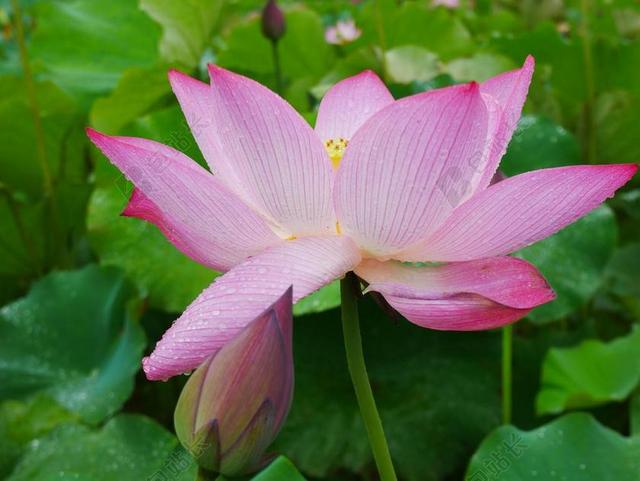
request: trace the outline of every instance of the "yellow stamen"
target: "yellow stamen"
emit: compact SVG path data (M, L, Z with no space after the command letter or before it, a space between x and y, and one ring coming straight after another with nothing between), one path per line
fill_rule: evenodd
M346 148L348 144L348 140L341 137L337 139L330 139L325 142L325 147L334 168L337 169L344 154Z
M288 237L284 240L288 241L295 240L298 238L294 235L292 235Z
M336 230L337 234L341 235L341 230L339 222L336 222Z

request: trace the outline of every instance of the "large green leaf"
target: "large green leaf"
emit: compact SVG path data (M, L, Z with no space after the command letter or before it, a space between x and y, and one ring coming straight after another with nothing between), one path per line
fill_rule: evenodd
M619 296L640 298L640 242L635 242L632 244L627 244L616 251L607 267L607 288Z
M151 480L194 481L196 467L191 459L180 456L176 438L150 419L136 415L121 415L111 420L100 430L93 430L84 426L73 424L61 426L37 443L33 444L7 481L50 481L54 479L58 481L136 481Z
M501 55L489 53L477 53L468 58L461 58L450 61L447 65L445 71L451 75L455 80L460 82L477 81L482 81L506 71L516 68L518 67L512 60Z
M544 361L540 391L537 398L537 410L539 414L553 414L569 409L590 407L613 401L622 401L630 395L640 382L640 328L636 328L633 332L626 336L607 343L597 340L588 340L573 348L551 348Z
M128 398L133 388L133 378L139 368L144 342L144 333L128 313L127 304L133 294L119 271L90 266L78 271L52 273L35 284L27 296L2 308L0 312L0 400L23 398L39 392L45 392L67 409L78 414L86 421L95 423L114 413Z
M531 321L542 323L559 319L573 312L589 300L602 283L606 266L614 250L617 237L617 227L613 212L606 204L552 236L522 250L518 254L539 268L557 294L557 299L536 309L529 314Z
M582 413L573 413L531 431L521 431L512 426L502 426L485 439L472 459L465 477L466 481L527 481L539 479L545 480L586 481L637 481L640 470L640 438L626 438L600 424L589 415Z
M385 52L385 62L388 79L393 82L402 83L410 83L414 81L427 81L439 74L440 70L438 63L438 57L431 52L423 48L410 45L393 48Z
M25 402L21 401L6 401L0 404L0 478L4 479L11 471L29 442L45 435L59 424L76 420L77 416L58 405L55 401L45 395L39 395Z
M296 316L312 313L320 312L335 308L340 305L340 281L335 281L317 291L296 303L294 306L293 311Z
M160 52L164 60L168 62L181 64L191 68L197 66L203 52L209 41L223 3L222 0L182 0L178 2L174 0L140 0L140 7L163 27L163 33L160 45Z
M133 68L125 70L117 86L109 96L95 100L90 113L90 124L98 130L111 134L117 134L122 128L136 119L152 110L164 97L168 97L171 91L166 67L157 67L150 69Z
M453 58L469 54L473 51L473 41L469 32L461 21L454 15L444 9L431 9L428 2L403 2L399 7L395 0L381 0L374 2L368 2L362 9L358 16L358 22L370 28L364 28L360 43L370 42L379 46L383 40L386 48L390 48L405 45L415 45L426 48L444 60L449 60Z
M494 333L450 333L425 330L402 320L393 323L371 300L362 303L361 315L364 347L373 388L398 472L402 479L421 481L437 480L454 475L470 454L469 449L499 422L499 337ZM297 318L294 340L296 371L296 387L292 409L287 422L276 442L275 450L286 454L304 474L314 477L322 477L341 468L366 475L374 472L371 454L347 370L338 310Z
M548 118L531 115L525 115L520 120L517 128L509 144L508 149L500 164L500 168L507 176L511 176L538 169L580 164L580 154L578 142L571 133Z
M86 100L107 92L117 84L123 70L134 66L149 67L156 63L158 56L158 43L160 36L160 28L143 12L138 8L137 2L126 0L72 0L63 2L48 0L37 4L35 14L37 21L30 48L32 56L43 76L53 80L62 87Z
M511 58L517 63L521 63L527 55L532 54L536 60L536 76L548 75L551 87L555 93L559 93L561 102L582 102L586 95L586 88L584 80L584 68L582 51L578 36L572 36L569 40L561 35L552 22L544 22L539 24L532 30L523 30L515 36L510 34L503 35L499 33L493 35L491 41L496 50Z

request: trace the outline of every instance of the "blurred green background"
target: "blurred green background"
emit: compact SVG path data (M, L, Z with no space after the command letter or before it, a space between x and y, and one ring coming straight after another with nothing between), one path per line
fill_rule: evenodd
M174 67L206 80L206 63L214 62L276 88L271 45L260 33L260 0L0 0L0 305L0 454L0 478L12 481L194 479L193 465L180 457L172 426L173 409L185 377L162 383L145 381L139 362L183 308L217 275L180 254L151 224L119 216L131 190L130 184L88 143L83 130L87 124L107 133L141 136L164 142L203 162L167 81L166 70ZM537 309L514 327L513 427L501 427L501 333L451 333L427 331L390 316L368 298L362 308L365 349L376 396L400 479L411 481L492 480L640 481L640 222L640 188L636 178L614 200L558 234L518 253L538 266L558 293L556 301ZM397 98L452 83L483 79L521 65L528 53L538 62L524 114L501 167L507 175L558 165L640 161L640 2L632 0L463 1L454 9L423 0L281 1L288 29L278 45L282 66L282 95L312 123L320 97L336 81L365 69L376 70ZM287 456L307 480L375 480L376 474L346 369L339 322L337 285L330 285L297 305L295 331L296 392L290 417L273 449ZM361 31L360 37L338 46L325 41L325 28L352 19ZM282 475L268 479L300 479Z

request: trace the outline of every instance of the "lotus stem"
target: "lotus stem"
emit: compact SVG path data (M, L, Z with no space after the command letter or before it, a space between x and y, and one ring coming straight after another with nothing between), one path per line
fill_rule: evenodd
M358 310L359 282L355 274L349 272L341 282L341 301L343 334L348 366L362 418L365 426L375 462L381 481L393 481L397 480L380 417L376 406L366 368L360 331Z
M37 156L43 176L43 185L45 194L48 196L52 195L53 186L51 174L46 154L45 137L40 115L40 111L31 69L25 40L23 19L20 4L18 0L12 0L11 4L13 12L15 26L16 38L19 50L19 54L24 76L26 91L31 112L33 118L36 141Z
M15 32L24 79L27 98L34 126L36 154L43 178L43 187L44 197L48 202L50 210L50 229L54 239L60 239L60 218L53 179L47 157L45 133L42 123L39 104L30 64L30 60L25 38L23 18L19 0L11 0L11 6L13 11ZM67 253L63 250L65 258Z
M278 40L271 40L273 61L274 71L276 83L276 91L279 95L283 96L283 82L282 75L281 64L278 45Z

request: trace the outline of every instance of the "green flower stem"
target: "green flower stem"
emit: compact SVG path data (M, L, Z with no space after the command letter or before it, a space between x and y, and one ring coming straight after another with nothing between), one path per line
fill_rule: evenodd
M23 19L19 0L12 0L11 4L13 12L16 36L24 78L29 105L34 124L37 156L43 176L44 191L48 196L52 196L53 185L52 178L46 154L45 137L40 115L40 111L34 83L25 39Z
M39 275L43 275L42 267L39 261L39 255L34 243L25 226L19 206L16 202L11 193L1 182L0 185L0 195L4 196L8 207L12 215L17 232L25 247L29 257L22 261L33 266L34 272ZM9 245L2 246L13 254L17 258L21 257L19 253L15 252Z
M396 481L396 476L380 418L377 409L368 377L363 353L358 314L359 281L354 273L348 273L341 283L341 304L344 341L348 366L357 399L377 468L381 481Z
M511 424L512 402L512 341L513 325L507 325L502 328L502 420L503 424Z
M272 55L276 85L276 91L279 95L283 96L283 84L281 64L279 52L278 40L271 40L272 50Z
M39 103L29 57L25 36L24 24L19 0L11 0L16 38L18 46L20 60L23 72L26 94L33 122L35 135L35 145L37 157L43 178L43 190L45 198L48 202L50 215L48 219L53 239L59 239L61 230L57 199L51 169L47 158L45 133L42 122ZM63 251L63 255L67 255L67 251Z
M381 72L383 80L386 82L388 79L386 56L387 47L386 42L386 37L385 33L381 0L375 0L375 28L377 33L379 46L381 51L381 57L380 64L382 72Z

